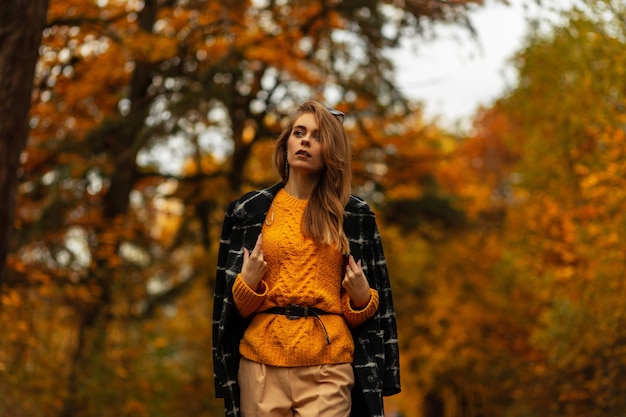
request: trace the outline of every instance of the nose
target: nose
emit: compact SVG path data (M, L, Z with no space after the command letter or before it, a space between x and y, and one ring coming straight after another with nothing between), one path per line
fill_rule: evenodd
M309 146L310 144L310 134L306 134L308 135L302 137L301 140L301 144L304 146Z

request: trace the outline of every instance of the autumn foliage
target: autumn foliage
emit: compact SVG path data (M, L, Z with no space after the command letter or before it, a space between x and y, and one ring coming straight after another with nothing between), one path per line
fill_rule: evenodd
M596 417L621 415L626 409L626 361L626 304L623 300L626 227L626 27L620 18L626 11L619 2L588 0L581 10L567 11L557 23L537 25L513 60L520 81L491 106L478 112L471 133L452 133L423 118L419 104L407 101L393 81L394 67L384 52L406 38L421 42L433 22L460 22L473 1L182 1L52 0L49 7L33 91L28 144L21 158L15 228L0 294L0 416L223 416L221 402L214 399L210 339L213 272L225 204L245 190L266 186L279 179L270 166L272 143L293 106L307 98L319 99L348 113L345 125L353 141L354 192L366 198L376 209L390 270L400 334L403 393L387 399L388 414L409 417Z

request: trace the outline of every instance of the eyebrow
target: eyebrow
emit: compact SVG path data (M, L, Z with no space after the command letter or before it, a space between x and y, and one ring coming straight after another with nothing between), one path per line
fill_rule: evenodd
M303 125L295 125L292 130L299 129L309 130L310 129ZM320 129L311 129L314 131L318 131Z

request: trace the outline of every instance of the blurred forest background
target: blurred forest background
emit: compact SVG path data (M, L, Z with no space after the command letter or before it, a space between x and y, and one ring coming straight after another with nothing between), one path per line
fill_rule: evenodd
M467 11L484 6L481 0L298 0L16 0L3 3L0 57L4 76L33 75L18 60L6 59L11 34L36 29L41 36L34 86L28 78L28 132L6 129L20 97L3 99L3 149L19 166L4 165L2 186L15 185L16 201L4 200L4 212L15 213L11 224L2 224L0 296L0 417L203 417L223 415L221 400L214 399L210 340L212 292L217 247L225 205L246 190L270 185L279 179L270 166L270 151L286 116L304 99L315 98L345 111L354 153L354 192L367 199L376 210L390 269L399 324L403 393L385 400L390 417L613 417L626 414L626 250L626 8L621 0L584 0L550 21L536 21L512 61L520 80L488 108L480 109L468 133L451 132L424 118L419 103L408 101L394 80L395 69L389 53L402 40L427 43L436 24L466 25L468 40L473 34ZM42 21L18 19L21 5L27 5ZM32 44L18 44L24 54Z

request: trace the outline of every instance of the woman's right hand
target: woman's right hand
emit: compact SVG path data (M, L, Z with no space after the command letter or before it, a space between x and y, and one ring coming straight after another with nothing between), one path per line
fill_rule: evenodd
M242 269L240 274L243 280L253 291L257 291L260 282L267 268L267 263L264 259L264 255L262 249L262 234L259 234L255 245L251 253L247 248L244 248L244 256Z

